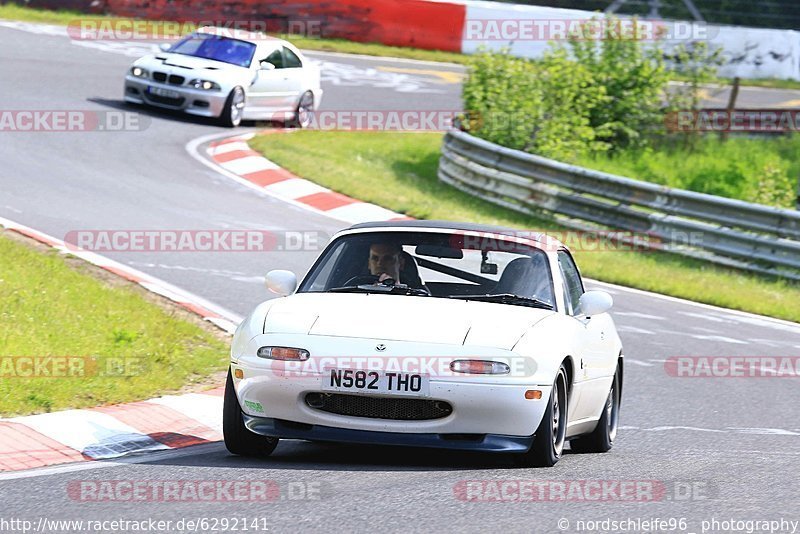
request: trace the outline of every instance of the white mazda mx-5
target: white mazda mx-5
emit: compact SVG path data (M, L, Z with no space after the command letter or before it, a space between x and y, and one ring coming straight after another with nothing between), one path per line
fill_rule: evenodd
M133 63L125 78L124 98L126 102L154 106L206 117L218 118L222 124L231 127L238 126L242 120L268 120L289 122L302 127L310 122L312 112L318 108L323 92L320 85L320 69L290 43L264 34L212 27L203 27L171 46L163 45L161 53L145 56Z
M547 236L488 226L432 221L387 222L358 224L335 235L298 287L295 274L282 270L268 272L267 288L284 297L262 302L239 326L232 341L231 362L224 398L224 439L229 452L244 455L269 455L280 438L414 446L513 453L523 466L552 466L561 458L567 440L574 452L605 452L611 448L617 432L623 380L622 344L609 314L613 298L603 291L585 291L579 272L567 247Z

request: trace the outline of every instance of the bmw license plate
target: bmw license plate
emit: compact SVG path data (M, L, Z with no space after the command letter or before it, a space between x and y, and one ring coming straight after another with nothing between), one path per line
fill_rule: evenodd
M354 393L425 397L430 396L429 385L429 376L421 374L367 370L332 369L323 374L321 387L323 391L333 391Z
M157 87L148 86L147 92L151 94L162 97L169 98L180 98L180 93L174 90Z

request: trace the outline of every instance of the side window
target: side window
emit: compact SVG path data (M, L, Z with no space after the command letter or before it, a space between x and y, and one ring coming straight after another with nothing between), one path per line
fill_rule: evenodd
M564 282L564 288L567 311L570 315L574 314L578 305L579 300L584 291L580 275L574 262L570 255L564 251L558 251L558 261Z
M280 48L273 51L265 58L261 61L266 61L274 65L276 69L280 69L285 68L283 54Z
M284 68L302 68L302 63L299 57L293 52L289 49L283 46L284 56Z

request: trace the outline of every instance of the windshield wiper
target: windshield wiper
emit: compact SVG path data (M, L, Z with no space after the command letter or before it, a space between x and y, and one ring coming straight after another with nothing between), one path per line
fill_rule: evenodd
M410 287L404 284L394 285L372 284L364 284L360 285L343 286L329 289L325 292L341 292L346 293L351 292L355 293L360 292L371 293L394 294L398 294L420 296L430 296L429 292L423 289Z
M452 295L448 298L480 301L501 303L539 308L552 310L554 308L552 304L538 299L534 297L528 297L506 293L504 294L491 294L459 295Z

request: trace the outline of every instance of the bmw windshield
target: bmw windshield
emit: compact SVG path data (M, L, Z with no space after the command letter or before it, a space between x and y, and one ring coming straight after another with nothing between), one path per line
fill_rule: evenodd
M208 59L248 68L251 64L256 48L256 44L226 37L199 33L195 33L188 36L174 45L168 52L184 55Z

